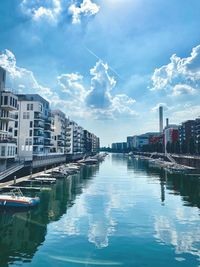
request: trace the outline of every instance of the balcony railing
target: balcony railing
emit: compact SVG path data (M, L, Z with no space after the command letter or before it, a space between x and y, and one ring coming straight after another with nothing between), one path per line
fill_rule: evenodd
M34 136L39 136L43 137L44 135L44 133L40 132L34 132Z
M12 138L0 138L0 143L16 143L17 142L16 139Z
M43 145L44 145L44 142L40 141L34 141L33 144L34 146Z

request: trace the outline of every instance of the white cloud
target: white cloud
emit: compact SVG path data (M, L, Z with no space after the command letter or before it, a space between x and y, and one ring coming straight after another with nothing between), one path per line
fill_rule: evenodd
M155 105L152 109L153 112L157 112L160 106L161 106L165 109L163 110L167 110L171 109L167 104L162 102L163 103L159 103Z
M53 94L52 90L39 84L34 76L33 72L23 68L17 66L16 61L15 55L10 51L6 50L0 54L0 66L4 68L7 72L7 81L6 86L18 92L23 93L38 93L47 98L51 97Z
M172 95L175 96L179 96L183 94L186 94L193 95L197 93L197 89L195 89L189 85L185 84L178 84L173 87L173 91Z
M113 95L111 90L115 87L116 83L115 79L108 74L109 66L101 61L98 61L90 71L91 76L91 84L89 88L86 88L84 81L84 77L78 73L72 73L62 74L57 77L57 87L55 92L53 90L40 84L35 77L32 71L17 66L15 55L10 50L5 50L0 56L0 66L6 69L7 73L7 86L19 93L32 93L39 94L50 102L53 108L62 109L69 116L75 119L84 119L88 118L93 119L99 119L103 120L121 118L125 118L136 115L134 108L135 100L124 94L119 94Z
M111 104L111 91L114 87L116 84L116 82L114 78L109 76L108 71L108 65L103 63L100 59L92 69L91 67L90 74L93 76L91 80L91 87L89 92L88 93L86 101L88 106L94 108L100 108L98 109L108 108Z
M116 117L121 116L127 117L136 116L137 114L134 109L134 105L136 101L133 99L124 94L119 94L112 98L112 104L111 109L114 114Z
M185 58L181 58L174 54L170 59L170 63L159 68L155 69L154 73L152 77L153 87L151 90L157 91L162 90L166 91L170 95L174 96L189 95L194 95L200 87L200 45L193 48L190 56Z
M58 17L61 12L61 1L59 0L41 0L37 1L31 0L23 0L21 3L21 8L24 13L31 17L32 17L33 20L37 21L44 18L54 23L56 22Z
M82 83L83 79L83 76L77 73L72 73L68 74L63 74L57 77L58 83L61 87L63 92L67 93L68 95L68 97L76 99L83 102L86 96L86 92L87 92Z
M74 3L70 5L68 10L69 12L72 16L72 22L73 24L77 24L81 23L81 20L83 16L88 17L93 16L99 12L100 8L96 3L94 3L90 0L83 0L83 1L78 7L77 3Z
M174 112L173 112L171 116L172 116L175 122L178 123L182 121L185 121L190 119L194 119L198 117L199 117L200 113L200 105L188 104L184 105L182 105L182 107Z

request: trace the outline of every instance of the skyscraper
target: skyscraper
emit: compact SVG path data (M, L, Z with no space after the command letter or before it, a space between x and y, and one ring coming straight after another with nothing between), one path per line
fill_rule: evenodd
M159 132L162 133L163 133L163 108L161 105L159 108Z

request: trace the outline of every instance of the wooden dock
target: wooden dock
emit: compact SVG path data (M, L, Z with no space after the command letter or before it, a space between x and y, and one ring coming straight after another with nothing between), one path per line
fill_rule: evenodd
M18 184L21 184L19 183L30 181L37 177L41 175L44 175L45 172L43 171L41 172L37 172L39 173L32 174L19 178L18 177L15 181L13 178L13 180L1 183L0 184L0 189L14 187L15 189L17 185L18 186L21 188Z

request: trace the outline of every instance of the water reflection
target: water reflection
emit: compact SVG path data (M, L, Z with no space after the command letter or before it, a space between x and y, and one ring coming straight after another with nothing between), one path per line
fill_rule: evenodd
M166 170L160 169L153 169L149 167L148 168L148 163L146 161L138 160L134 160L128 157L127 162L127 169L130 171L135 172L137 173L142 171L143 172L147 173L149 177L149 179L153 180L154 179L160 182L161 190L161 201L164 202L165 200L165 190L169 190L172 194L177 195L181 195L184 202L184 205L195 206L199 207L200 209L200 199L199 195L200 189L200 179L196 177L184 175L176 174L170 174L165 171Z
M0 210L0 266L3 267L16 261L26 262L30 261L40 245L44 242L48 223L59 220L62 215L73 205L76 198L89 183L91 178L98 170L99 166L82 167L80 174L75 175L68 179L59 179L51 191L42 191L40 194L41 201L38 207L30 210L20 210L18 213L14 210Z
M69 180L59 180L51 192L41 192L41 205L37 208L28 212L23 212L12 214L7 213L2 215L0 221L1 236L6 236L0 240L0 266L6 266L12 262L14 266L25 261L32 261L24 266L38 267L51 266L68 267L91 266L96 265L103 266L120 265L128 267L139 266L176 267L178 263L182 266L198 267L200 256L199 201L199 180L189 177L182 177L175 175L169 175L163 171L149 168L147 162L134 160L120 154L114 154L107 157L105 161L98 167L84 168L80 174Z
M160 182L160 196L162 203L167 202L167 210L162 210L154 213L154 224L155 234L154 236L159 243L166 245L174 246L176 255L175 260L181 262L186 260L187 254L195 256L199 262L200 260L200 248L199 244L200 236L200 222L199 217L200 197L200 179L190 176L173 174L169 174L165 171L160 169L155 169L149 168L147 162L140 160L127 159L127 167L129 171L140 171L142 170L148 174L148 179L155 179ZM182 197L179 200L175 197L175 202L173 195ZM176 204L181 200L181 206ZM191 206L196 208L190 209Z

